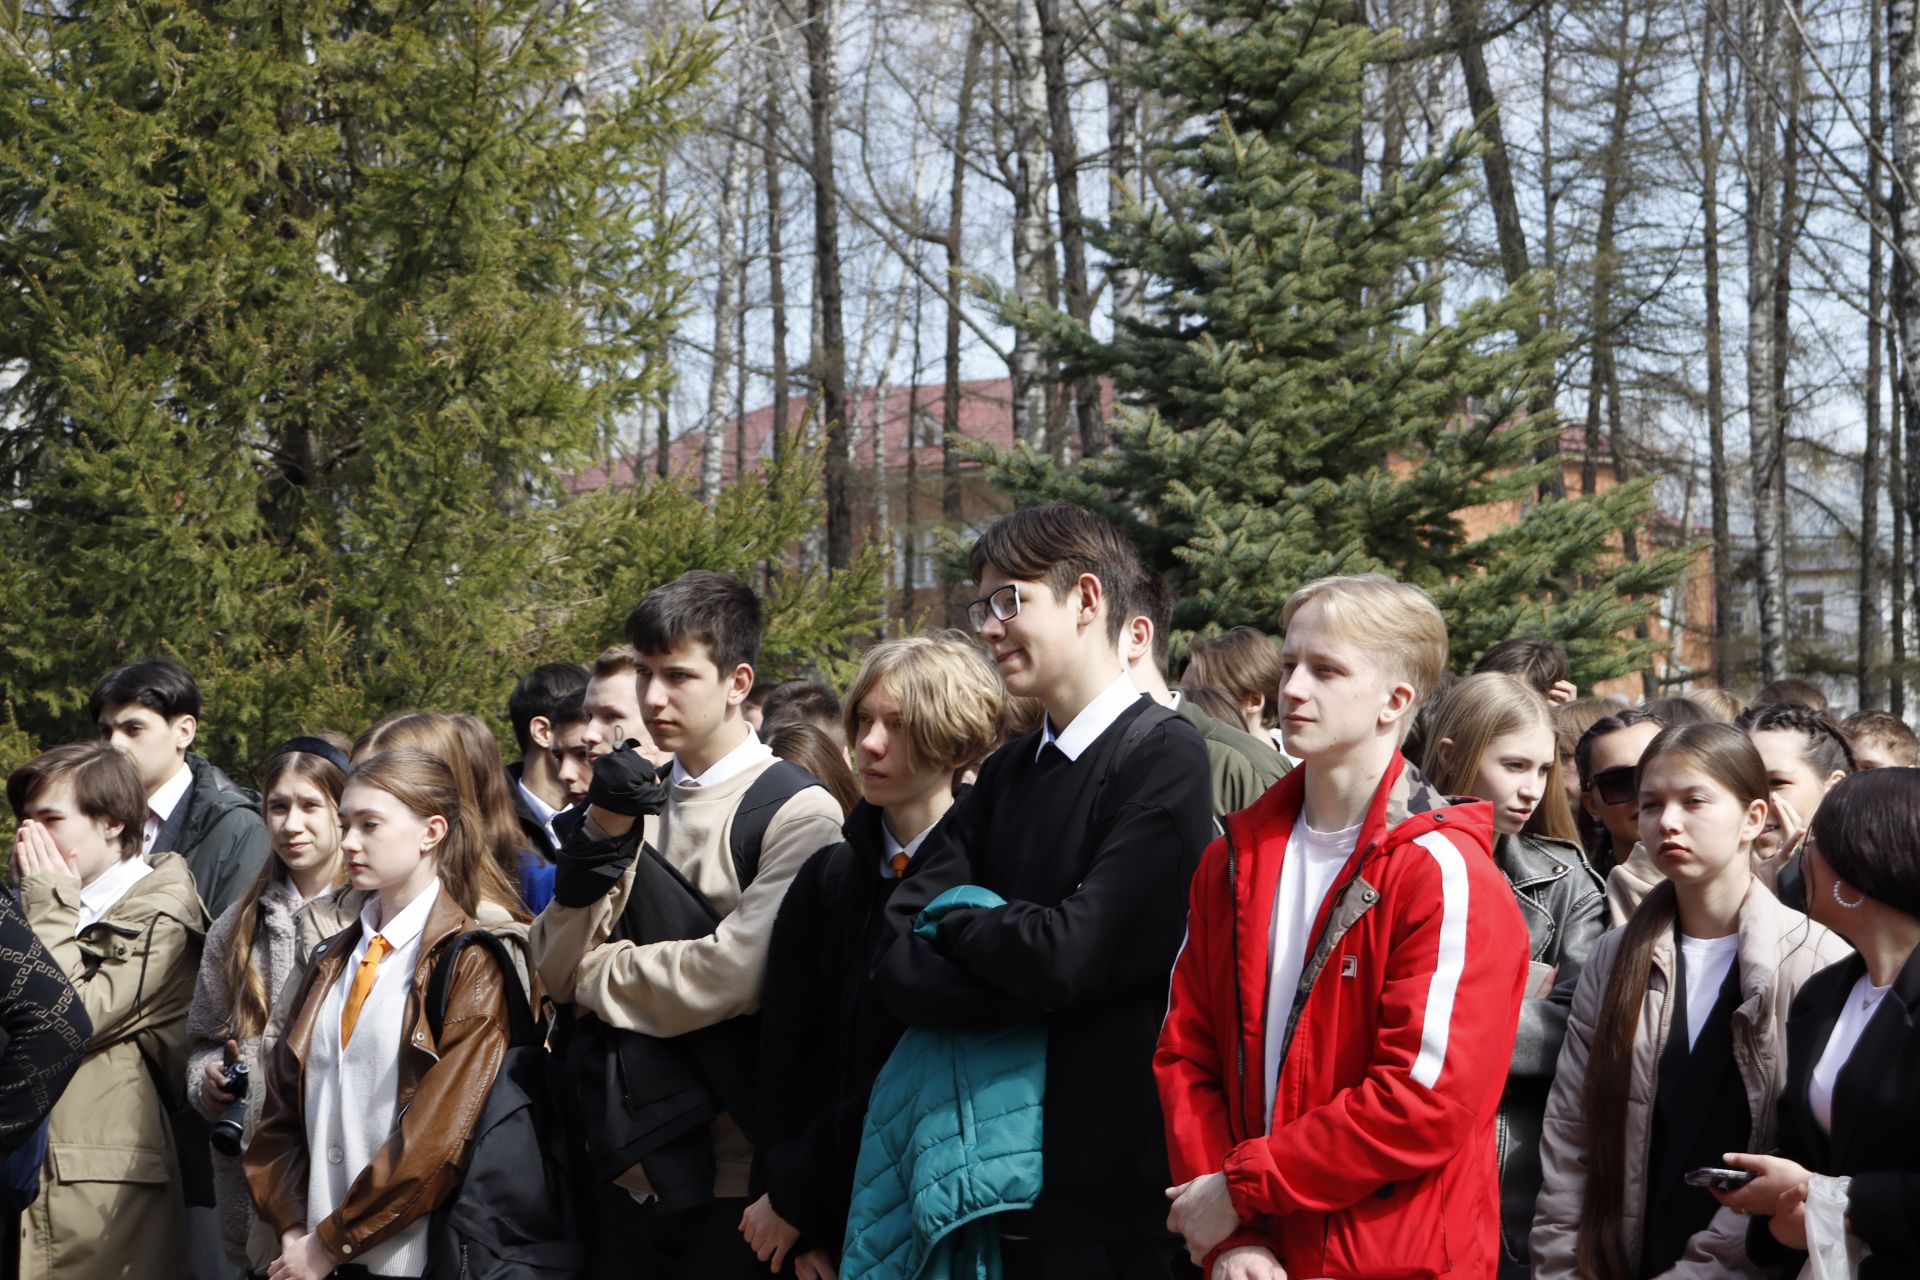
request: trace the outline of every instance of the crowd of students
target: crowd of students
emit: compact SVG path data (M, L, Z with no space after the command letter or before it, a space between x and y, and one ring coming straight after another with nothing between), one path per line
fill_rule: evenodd
M1544 640L1504 641L1455 683L1444 618L1421 590L1374 574L1312 581L1286 601L1278 642L1248 627L1194 641L1178 688L1168 682L1172 596L1113 525L1059 503L999 520L971 548L971 629L875 643L848 687L756 681L762 604L740 580L698 570L649 591L627 618L625 641L584 665L546 664L519 681L506 706L518 763L468 711L405 711L348 738L317 729L278 746L248 791L194 752L200 693L179 663L145 659L105 675L89 703L98 739L47 750L8 777L16 893L0 895L0 1210L11 1214L1 1275L37 1280L374 1277L1007 1277L1012 1280L1795 1276L1810 1254L1868 1280L1920 1274L1920 1096L1905 1085L1920 1049L1920 742L1885 711L1834 723L1813 686L1784 681L1747 705L1720 689L1633 707L1577 697L1563 652Z

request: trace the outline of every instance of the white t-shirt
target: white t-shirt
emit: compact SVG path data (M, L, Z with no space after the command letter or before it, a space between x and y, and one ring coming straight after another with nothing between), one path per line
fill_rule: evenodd
M1739 937L1737 933L1720 938L1698 939L1682 934L1680 940L1686 978L1686 997L1689 1051L1693 1048L1718 999L1720 989L1737 956Z
M1864 1031L1881 1005L1891 986L1877 987L1871 984L1870 974L1863 973L1850 990L1846 1003L1829 1036L1825 1048L1812 1073L1808 1088L1808 1100L1811 1111L1823 1132L1831 1133L1833 1095L1837 1076L1846 1064Z
M1323 902L1355 849L1361 824L1331 834L1313 831L1302 816L1292 828L1277 887L1270 936L1271 967L1265 1041L1266 1126L1270 1132L1283 1044L1294 998L1314 935L1313 928Z

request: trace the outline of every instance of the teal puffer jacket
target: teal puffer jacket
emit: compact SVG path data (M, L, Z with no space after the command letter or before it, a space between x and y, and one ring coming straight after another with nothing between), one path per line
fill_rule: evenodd
M1041 1190L1046 1037L1044 1026L1027 1025L983 1030L907 1029L874 1083L865 1120L839 1274L842 1280L996 1280L1000 1273L998 1229L988 1220L995 1214L1033 1207ZM915 919L915 932L930 934L945 911L966 907L999 907L1005 901L990 891L970 884L944 892Z

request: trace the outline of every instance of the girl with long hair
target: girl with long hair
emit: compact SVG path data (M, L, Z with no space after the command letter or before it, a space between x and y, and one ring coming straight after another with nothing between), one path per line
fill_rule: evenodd
M271 1056L260 1123L243 1162L254 1203L280 1243L269 1280L317 1280L321 1276L419 1277L428 1266L428 1218L457 1191L479 1107L491 1089L509 1039L506 976L483 948L466 948L452 965L443 1026L436 1035L424 1001L437 958L457 937L471 929L494 863L476 815L464 805L455 772L446 762L417 749L397 748L361 759L347 776L340 807L348 877L368 895L360 913L342 932L320 944L291 1006L285 1033Z
M277 750L261 775L261 808L272 854L243 895L210 927L201 960L197 988L188 1019L187 1099L208 1121L218 1123L243 1096L242 1132L215 1130L214 1189L225 1251L232 1261L262 1272L276 1253L275 1240L258 1224L233 1142L243 1146L258 1123L264 1090L254 1086L280 1034L295 985L317 943L341 930L357 915L365 895L346 887L338 808L348 766L344 741L318 736L293 738ZM242 1096L228 1089L232 1064L245 1066Z
M1498 1119L1496 1148L1501 1182L1500 1275L1515 1280L1530 1277L1527 1242L1541 1180L1539 1150L1542 1123L1576 983L1589 954L1608 926L1603 886L1581 854L1558 776L1558 754L1551 706L1533 686L1509 674L1485 671L1457 683L1435 710L1422 772L1444 795L1477 797L1493 804L1496 835L1493 858L1512 886L1530 935L1531 983L1524 1003Z
M1766 770L1750 739L1731 724L1711 722L1666 727L1648 745L1636 769L1640 840L1661 876L1625 926L1599 941L1578 984L1546 1114L1541 1152L1544 1177L1530 1244L1539 1280L1624 1280L1757 1274L1744 1249L1744 1223L1685 1178L1693 1170L1722 1164L1726 1152L1764 1150L1771 1144L1787 1011L1802 982L1846 952L1840 940L1777 901L1755 877L1749 857L1769 813Z
M479 919L489 926L509 920L525 924L532 918L526 896L551 898L553 867L529 849L513 811L504 764L496 741L483 722L471 715L416 711L390 716L366 731L354 745L354 761L397 748L418 748L442 760L453 770L463 804L483 836L491 865L475 868L481 904ZM543 877L530 864L544 869Z
M1785 904L1797 910L1808 910L1803 871L1799 859L1800 847L1828 791L1857 768L1850 744L1839 726L1824 713L1797 703L1770 703L1747 708L1734 722L1751 737L1766 767L1772 805L1769 822L1755 846L1756 872Z

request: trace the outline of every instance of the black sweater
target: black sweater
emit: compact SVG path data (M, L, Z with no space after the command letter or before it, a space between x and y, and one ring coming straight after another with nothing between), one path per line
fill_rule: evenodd
M887 906L891 941L875 974L881 995L896 1017L913 1025L960 1026L1042 1020L1048 1029L1042 1192L1035 1209L1006 1220L1008 1233L1050 1240L1159 1241L1165 1239L1167 1168L1162 1120L1150 1064L1166 1006L1170 970L1184 936L1188 883L1211 834L1212 798L1205 743L1191 724L1171 715L1150 726L1123 761L1114 758L1131 725L1154 704L1142 697L1072 762L1051 745L1036 761L1040 732L1017 739L985 763L976 786L950 811ZM970 882L1007 898L1005 908L950 912L932 942L911 934L911 921L923 907L949 888Z
M93 1033L90 1019L68 977L39 940L7 890L0 888L0 999L0 1157L19 1147L47 1116L79 1066Z
M843 827L844 842L820 850L801 869L786 892L771 938L762 1003L758 1142L764 1186L776 1212L802 1232L798 1251L820 1246L837 1259L845 1229L865 1113L872 1086L904 1029L881 1003L871 981L872 966L886 938L884 907L899 881L881 875L884 850L881 810L861 801Z

